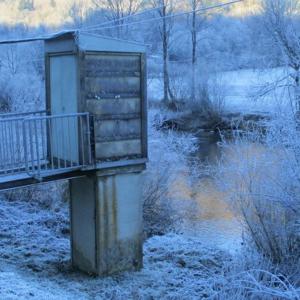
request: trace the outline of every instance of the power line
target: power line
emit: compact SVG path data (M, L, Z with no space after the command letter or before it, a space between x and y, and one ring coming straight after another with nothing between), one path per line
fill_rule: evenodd
M43 41L46 39L47 39L53 35L57 34L57 32L55 33L49 34L46 36L34 37L19 39L3 40L1 41L0 39L0 45L10 44L25 43L39 41ZM113 22L116 20L112 20L100 24L94 25L78 28L71 29L70 31L84 31L82 32L89 31L93 31L88 28L92 28L102 26ZM145 13L160 9L161 8L165 6L161 6L159 7L158 7L150 9L134 14L126 16L122 18L118 19L118 21L123 20L141 15L145 14ZM82 30L82 28L84 29L88 29L86 30Z
M40 37L35 37L20 39L13 40L8 40L0 41L0 44L7 44L24 43L38 41L42 41L46 39L50 36L55 34L56 33L51 33L46 36ZM95 28L115 22L115 20L111 20L111 21L104 22L100 24L94 25L78 28L73 28L69 30L71 31L77 31L75 30L82 31L90 31L90 28ZM141 12L129 15L119 19L117 20L120 21L125 20L130 18L145 14L146 13L163 8L165 6L159 6L161 7L157 7L150 9L145 10ZM88 29L86 30L82 30L82 28L84 29Z
M242 2L245 0L236 0L234 1L233 1L217 5L206 7L199 9L181 13L168 15L163 17L151 18L143 21L139 21L126 24L121 24L112 26L102 27L103 25L102 24L96 25L93 28L95 29L82 30L78 30L84 32L99 30L111 29L120 27L125 26L141 24L153 21L160 21L160 20L172 18L192 14L190 13L204 12L212 9L225 7L236 3ZM0 41L0 45L3 44L9 44L24 43L38 41L43 41L48 38L52 36L50 35L46 35L48 36L34 37L21 39ZM146 11L139 13L134 16L145 13ZM135 15L130 15L131 16L125 16L129 18ZM162 7L158 7L153 9L158 9ZM54 33L52 37L56 36L55 35ZM102 28L97 28L97 27L101 27Z
M113 26L102 27L100 26L102 25L96 26L101 28L95 28L91 30L80 30L83 31L90 31L99 30L112 29L124 26L130 26L134 25L141 24L154 21L160 21L160 20L172 18L186 15L193 14L191 13L204 12L213 9L220 8L234 4L245 1L243 0L236 0L234 1L233 1L221 4L210 6L194 10L186 12L168 15L163 17L151 18L143 21L131 22L133 23L115 25Z
M87 29L98 27L105 25L108 25L115 22L116 21L123 21L127 19L142 15L152 11L160 9L164 7L165 6L159 6L161 7L157 7L145 10L144 11L129 15L126 16L115 20L111 20L106 22L104 22L100 24L88 26L80 27L82 28L77 28L78 30Z

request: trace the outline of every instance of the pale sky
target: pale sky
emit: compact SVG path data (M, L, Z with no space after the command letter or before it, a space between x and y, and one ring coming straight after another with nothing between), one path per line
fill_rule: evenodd
M57 6L53 7L50 4L51 0L34 0L36 10L32 11L25 10L21 11L19 9L19 0L0 0L0 23L4 24L13 25L19 23L23 23L30 26L38 26L44 24L50 26L57 26L67 21L71 21L69 14L70 7L75 2L82 3L83 11L93 8L92 0L54 0ZM227 13L233 16L243 16L257 11L258 6L257 4L258 0L244 0L244 3L233 5ZM228 0L221 0L220 3L228 2Z

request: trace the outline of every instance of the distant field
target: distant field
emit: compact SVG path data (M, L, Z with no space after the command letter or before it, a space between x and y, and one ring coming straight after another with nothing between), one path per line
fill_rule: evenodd
M209 80L211 84L216 84L222 89L225 96L225 109L230 112L272 112L278 109L283 109L290 101L289 90L285 87L288 83L288 79L280 80L283 78L288 76L288 70L281 68L277 68L275 69L269 69L261 70L247 69L235 71L231 71L219 73ZM154 79L150 79L148 84L149 92L149 98L153 100L160 100L163 96L163 86L161 78L156 78ZM263 96L258 96L263 94Z

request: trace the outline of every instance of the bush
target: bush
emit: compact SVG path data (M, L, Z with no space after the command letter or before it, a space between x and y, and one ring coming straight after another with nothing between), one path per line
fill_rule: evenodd
M170 78L170 85L174 99L172 99L176 106L177 110L181 111L186 110L192 111L194 113L201 114L210 117L219 117L224 112L225 106L225 101L227 90L221 77L211 72L208 74L197 74L195 97L193 100L191 93L191 82L192 80L191 75L188 70L186 72L182 72L183 67L179 68L178 65L173 71L172 75Z
M186 168L186 153L193 150L193 142L188 139L184 134L179 134L171 130L165 132L156 129L161 127L160 122L164 121L158 118L152 117L152 124L148 127L150 128L149 139L149 162L148 167L145 173L144 188L144 231L147 238L153 235L161 235L171 231L176 231L183 218L180 214L181 211L178 207L176 202L170 195L170 187L178 173Z
M67 181L59 181L45 184L35 185L27 187L19 188L3 192L4 197L9 201L13 202L15 201L34 202L42 209L50 210L54 211L59 210L63 202L69 202L69 187Z
M161 235L169 231L175 230L174 229L175 218L174 220L175 211L173 207L168 198L169 184L168 185L169 175L170 171L169 166L162 166L160 170L153 170L153 169L149 172L147 174L146 184L144 190L143 210L144 220L144 230L146 237L150 237L154 235Z
M289 278L283 275L264 259L256 255L252 256L247 253L246 257L241 255L237 257L223 268L223 273L212 277L209 282L210 283L211 299L245 300L252 299L259 299L270 300L278 299L300 300L300 289L293 284Z
M226 90L225 86L221 80L210 74L210 78L202 78L198 83L196 91L196 99L191 99L188 105L194 112L200 112L211 117L219 117L223 112L225 108L225 104Z
M12 105L12 100L8 93L4 90L2 90L0 94L0 112L2 113L6 113L11 111Z
M1 80L1 77L0 79L0 113L7 113L11 111L12 109L13 104L13 100L11 90L8 83L8 80Z
M249 245L253 246L260 254L274 265L278 266L283 274L288 277L300 278L300 175L300 163L299 159L300 149L299 131L296 122L292 118L284 116L268 124L266 134L259 129L248 131L243 134L236 134L233 141L223 141L223 156L220 163L217 177L220 185L226 193L229 202L244 226Z

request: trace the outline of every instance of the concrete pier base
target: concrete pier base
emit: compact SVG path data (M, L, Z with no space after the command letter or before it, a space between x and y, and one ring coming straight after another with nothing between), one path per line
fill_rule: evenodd
M104 170L96 172L90 176L74 179L70 181L71 197L71 239L72 263L74 267L89 274L108 275L128 270L139 270L142 266L142 174L143 166L141 166L127 168Z

